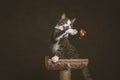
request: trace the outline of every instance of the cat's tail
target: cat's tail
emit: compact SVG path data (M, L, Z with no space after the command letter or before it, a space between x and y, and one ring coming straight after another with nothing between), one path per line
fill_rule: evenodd
M86 66L82 71L83 73L83 77L84 75L85 80L93 80L93 79L90 73L88 68Z

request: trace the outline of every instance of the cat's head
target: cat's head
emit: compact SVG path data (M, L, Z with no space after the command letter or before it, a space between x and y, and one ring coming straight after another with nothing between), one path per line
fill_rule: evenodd
M65 30L69 28L72 28L74 21L75 23L76 18L75 18L71 20L67 18L65 13L64 12L61 16L61 17L58 22L56 26L55 27L56 29Z

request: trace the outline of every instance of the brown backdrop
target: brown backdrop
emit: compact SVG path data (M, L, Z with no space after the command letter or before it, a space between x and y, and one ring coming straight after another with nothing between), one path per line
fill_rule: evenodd
M1 75L0 80L54 80L58 80L58 75L57 71L47 71L44 65L44 56L49 55L51 55L50 48L51 45L50 38L53 28L56 24L62 13L64 12L66 13L68 17L72 18L76 17L77 19L75 23L76 28L83 28L87 30L87 34L85 38L81 40L77 38L74 39L76 40L72 40L73 43L79 51L81 55L81 57L85 58L89 58L90 62L89 64L89 68L94 79L95 80L118 80L119 61L118 60L119 55L118 51L119 45L118 47L119 38L118 34L119 30L118 31L119 26L118 11L120 7L118 6L118 2L114 1L102 0L87 1L79 0L78 1L72 0L58 0L60 1L55 0L43 1L39 0L39 1L26 0L22 1L17 1L10 0L6 1L1 1L0 4L0 25L2 34L1 39L1 51L0 70ZM72 75L73 80L80 80L80 72L78 71L73 71L73 77Z

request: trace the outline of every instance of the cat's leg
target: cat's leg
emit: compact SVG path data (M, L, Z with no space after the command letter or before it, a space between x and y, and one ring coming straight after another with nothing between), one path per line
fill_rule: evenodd
M55 53L55 54L51 59L54 63L58 62L61 56L61 53L58 49Z
M56 56L54 56L51 58L52 62L56 63L57 61L58 63L59 57L55 55Z
M67 48L66 56L69 58L74 58L72 59L79 58L79 55L77 49L68 41L70 40L66 40L66 50Z
M63 58L62 59L65 57L64 56L64 52L62 47L58 47L60 48L55 52L55 55L50 59L55 63L59 61L59 59Z

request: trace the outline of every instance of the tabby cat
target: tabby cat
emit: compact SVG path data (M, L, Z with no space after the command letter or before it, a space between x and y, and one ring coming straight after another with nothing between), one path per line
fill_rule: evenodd
M58 23L54 28L53 34L52 37L53 44L52 51L54 54L54 55L51 59L54 63L58 61L60 59L58 58L63 59L72 59L79 58L79 55L75 47L70 43L69 39L69 35L75 35L79 32L75 29L73 29L73 24L75 20L75 18L72 20L68 19L64 13L61 17L61 18ZM83 69L82 68L83 75L85 80L93 80L87 67ZM86 32L82 29L81 31L80 29L81 37L85 35Z
M79 32L77 30L72 28L73 26L73 24L75 20L75 18L71 20L67 18L65 14L62 14L62 15L58 23L57 24L54 28L54 30L52 36L53 45L52 48L52 53L54 53L54 56L51 58L53 62L56 62L60 59L58 58L62 59L66 59L79 58L79 55L75 47L70 43L69 39L69 35L75 35Z

